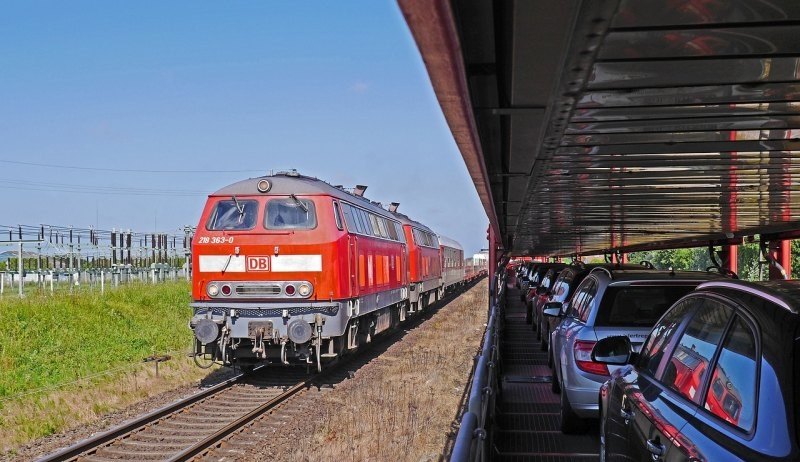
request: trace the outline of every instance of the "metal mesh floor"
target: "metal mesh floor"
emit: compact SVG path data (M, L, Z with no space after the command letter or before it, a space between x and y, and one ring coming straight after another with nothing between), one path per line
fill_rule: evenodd
M550 383L541 381L552 374L547 364L547 353L542 351L531 326L525 323L525 306L519 299L519 290L509 290L501 348L502 359L500 385L502 390L497 403L497 415L494 430L494 459L505 462L560 461L593 461L598 459L598 438L596 425L585 435L563 435L559 429L559 417L560 403L559 396L551 391Z

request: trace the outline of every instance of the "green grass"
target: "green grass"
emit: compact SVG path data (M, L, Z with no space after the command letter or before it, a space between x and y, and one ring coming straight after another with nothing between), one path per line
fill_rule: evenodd
M0 301L0 399L40 388L63 384L77 379L141 361L145 357L155 353L173 352L188 349L191 344L191 333L186 324L191 317L189 285L186 281L161 283L155 285L131 284L112 290L101 296L98 292L86 293L29 296L23 299L7 296Z

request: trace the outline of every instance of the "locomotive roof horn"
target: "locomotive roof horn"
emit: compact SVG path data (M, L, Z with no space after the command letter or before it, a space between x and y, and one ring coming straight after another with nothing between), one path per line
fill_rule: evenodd
M392 202L389 207L389 211L393 213L396 212L400 204L401 203L396 202Z
M364 185L356 185L355 187L354 194L359 197L363 197L366 190L367 190L368 186Z

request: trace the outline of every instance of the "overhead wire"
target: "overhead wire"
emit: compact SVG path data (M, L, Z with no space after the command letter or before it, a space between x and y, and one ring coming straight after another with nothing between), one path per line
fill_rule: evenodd
M200 170L186 170L178 169L174 170L162 169L129 169L115 168L93 167L54 164L6 160L0 160L0 163L28 166L77 170L114 172L135 173L163 173L167 174L182 173L246 173L261 172L261 169L248 169L222 170L215 168Z
M199 195L206 195L208 191L174 189L148 188L143 188L123 186L110 186L73 184L0 178L0 188L5 189L28 190L36 191L76 193L127 195L169 195L176 196L195 197Z

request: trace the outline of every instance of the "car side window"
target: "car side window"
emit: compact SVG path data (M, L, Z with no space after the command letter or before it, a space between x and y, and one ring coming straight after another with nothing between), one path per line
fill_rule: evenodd
M590 309L593 302L597 293L598 287L597 283L592 279L592 284L588 289L586 295L582 301L582 306L579 313L579 319L583 322L587 322L591 309Z
M702 300L696 299L687 299L679 303L668 311L654 327L644 345L641 351L638 366L641 371L646 372L655 377L666 350L674 336L678 331L685 316L692 311L689 310L702 303Z
M592 278L588 278L582 282L582 283L577 290L571 302L571 313L574 318L584 320L583 315L587 305L590 300L596 292L596 282Z
M558 300L559 298L559 293L563 290L562 286L563 286L562 282L560 279L556 279L556 281L553 286L552 291L551 299L554 300Z
M557 278L552 291L553 295L553 300L556 301L565 302L569 294L569 285L572 279L572 271L566 270Z
M549 288L550 280L550 273L548 273L548 274L542 281L540 285L546 288Z
M696 402L701 401L699 394L710 372L711 362L716 351L721 342L725 329L733 314L733 309L715 300L707 299L705 303L695 312L673 351L670 359L666 364L660 380L666 385L690 400Z
M752 329L741 317L737 317L724 343L717 363L711 378L711 383L705 399L704 408L723 420L745 431L750 431L753 427L756 404L757 351L755 336Z
M570 306L570 316L574 317L578 317L578 311L580 306L582 306L582 302L586 295L588 289L590 285L590 280L585 280L576 290L569 302Z

